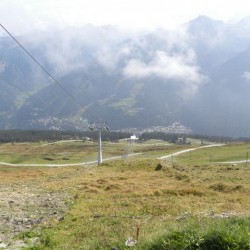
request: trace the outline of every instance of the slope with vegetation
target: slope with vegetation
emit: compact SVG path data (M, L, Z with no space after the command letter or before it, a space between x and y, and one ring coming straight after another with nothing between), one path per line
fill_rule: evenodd
M1 194L0 205L6 209L12 207L8 211L26 210L25 218L31 219L37 215L38 206L43 212L43 218L29 226L23 218L13 224L17 226L28 225L28 227L18 232L13 232L16 240L0 237L13 245L22 242L27 249L128 249L124 242L130 237L138 238L133 249L237 249L241 250L250 249L249 202L250 185L249 180L250 167L247 163L236 165L223 165L216 162L223 156L224 162L233 158L244 158L250 147L248 143L232 144L214 148L205 148L176 157L169 161L158 161L156 157L183 149L187 146L174 146L168 143L147 141L139 145L134 145L130 150L145 152L139 159L125 158L111 162L107 162L95 167L31 168L15 168L0 166L1 178L0 193L4 193L8 187L10 196L13 202L6 202ZM25 193L29 192L30 196L37 197L32 204L19 202L17 207L14 193L20 191L25 198ZM82 144L82 150L76 142L70 142L66 147L74 149L76 155L82 154L83 149L93 151L97 145ZM108 150L110 155L115 154L125 146L124 142L105 143L104 149ZM1 152L8 146L8 152L14 146L13 154L19 154L17 148L22 149L25 144L1 144ZM36 150L36 145L26 144L25 148L38 157L44 153ZM62 145L45 144L41 147L50 150L53 146L57 155L61 149ZM46 205L42 205L43 197L47 197ZM57 202L52 203L54 197Z

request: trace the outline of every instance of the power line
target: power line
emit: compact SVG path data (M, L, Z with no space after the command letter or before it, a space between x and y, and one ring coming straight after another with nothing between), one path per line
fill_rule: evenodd
M11 38L32 58L32 60L36 62L35 63L39 65L39 66L50 78L54 80L54 81L60 88L64 90L66 94L71 97L72 100L82 108L84 109L83 105L69 92L63 87L61 83L52 76L38 61L32 56L30 52L28 52L16 38L1 24L0 25Z
M0 78L5 82L18 90L26 95L30 97L34 97L33 96L24 90L17 86L7 79L0 75ZM37 97L35 97L36 99L44 105L47 106L47 104Z
M39 98L37 97L35 97L21 88L17 86L7 79L5 78L1 75L0 74L0 79L1 79L6 83L10 85L26 95L30 97L34 98L40 102L42 104L43 104L45 109L44 110L47 114L48 115L49 115L46 110L48 106L46 103ZM56 122L54 118L52 117L54 116L50 116L52 120L54 123L55 126L56 124Z

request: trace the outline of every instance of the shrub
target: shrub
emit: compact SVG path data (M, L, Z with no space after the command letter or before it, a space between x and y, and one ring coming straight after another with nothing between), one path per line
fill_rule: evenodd
M152 242L148 243L139 249L158 250L250 250L249 219L243 219L233 218L235 219L215 220L206 220L201 223L201 221L193 223L192 221L187 224L183 226L181 230L173 230L158 237Z
M155 169L155 171L160 171L162 168L163 167L161 163L158 163Z

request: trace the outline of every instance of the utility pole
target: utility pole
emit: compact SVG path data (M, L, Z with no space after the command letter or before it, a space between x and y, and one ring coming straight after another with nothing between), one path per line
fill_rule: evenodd
M107 122L105 122L99 119L99 121L93 122L91 126L89 127L91 131L99 130L98 131L98 165L102 163L102 146L101 131L104 129L108 131L109 131L109 127L107 126Z

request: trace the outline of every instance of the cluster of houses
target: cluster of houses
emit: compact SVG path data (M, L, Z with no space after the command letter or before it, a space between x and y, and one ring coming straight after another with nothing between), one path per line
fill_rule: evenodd
M131 128L122 130L122 132L130 132L136 134L140 134L150 132L161 132L169 134L191 134L192 132L192 130L186 127L180 123L178 122L176 122L168 126L155 126L148 128L141 129L135 128Z

